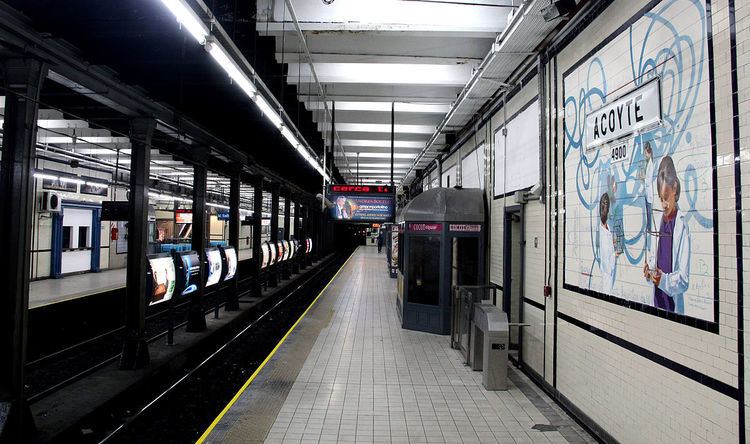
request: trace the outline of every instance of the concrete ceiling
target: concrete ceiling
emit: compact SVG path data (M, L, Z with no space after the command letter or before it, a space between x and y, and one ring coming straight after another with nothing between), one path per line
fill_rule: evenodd
M287 66L287 82L298 86L298 98L312 114L323 139L330 139L331 119L324 103L331 109L334 103L337 139L334 160L347 182L373 183L390 181L391 103L394 107L395 138L394 181L399 184L448 111L451 103L461 91L507 24L508 16L521 0L335 0L327 6L320 0L257 0L257 29L260 34L275 37L276 59ZM313 75L297 26L305 37L316 75L326 95L324 100ZM288 4L292 5L297 21L295 25ZM435 144L445 144L445 137L441 134Z

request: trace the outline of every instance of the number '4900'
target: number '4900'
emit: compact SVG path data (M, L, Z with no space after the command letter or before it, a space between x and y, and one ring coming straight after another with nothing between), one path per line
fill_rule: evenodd
M627 159L627 143L621 143L623 144L614 145L611 150L611 162L619 162L623 161Z

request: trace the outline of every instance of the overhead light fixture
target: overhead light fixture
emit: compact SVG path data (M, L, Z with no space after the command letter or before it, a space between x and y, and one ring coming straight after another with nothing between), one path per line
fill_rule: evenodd
M185 27L188 31L196 40L199 44L204 44L209 34L208 29L203 22L194 12L191 8L184 4L184 2L180 0L162 0L162 2L172 13L180 24Z
M213 41L209 38L204 47L216 62L223 68L234 83L238 84L243 91L253 100L257 94L257 90L248 78L231 59L222 46Z
M63 176L59 178L60 182L65 183L84 184L87 182L78 178L66 177Z
M96 182L92 182L86 181L85 184L89 186L100 188L109 188L109 185L105 183Z
M35 178L42 179L53 180L57 180L60 178L57 176L40 172L35 172L34 175Z
M290 129L286 126L282 126L281 129L281 133L284 138L294 147L299 150L300 145L297 139Z
M251 79L247 76L222 45L212 37L204 22L184 0L161 0L164 5L173 13L176 18L205 49L234 82L253 100L261 112L276 128L281 130L282 135L308 162L317 171L329 182L330 178L325 170L309 152L305 141L300 141L290 129L285 127L281 110L277 110L261 95Z
M283 123L282 119L279 115L262 96L258 95L255 99L255 102L258 107L263 115L267 117L269 120L276 128L280 128Z

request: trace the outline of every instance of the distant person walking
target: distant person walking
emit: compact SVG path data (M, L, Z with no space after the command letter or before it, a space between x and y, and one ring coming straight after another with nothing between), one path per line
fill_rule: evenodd
M378 253L381 253L384 240L384 234L383 230L380 230L378 235L377 240Z

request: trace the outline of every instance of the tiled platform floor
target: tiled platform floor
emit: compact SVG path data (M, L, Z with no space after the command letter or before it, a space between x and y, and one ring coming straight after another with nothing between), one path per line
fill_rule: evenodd
M522 374L511 368L510 390L490 392L481 387L481 373L472 371L464 365L458 352L450 348L448 337L404 330L400 326L395 306L395 280L388 278L383 255L378 255L375 247L360 247L311 312L277 354L275 366L266 367L219 424L207 441L214 442L293 442L505 442L509 443L596 442ZM269 400L252 402L254 386L259 390L276 386L277 407ZM311 344L315 330L319 331L302 365L303 357L282 355L294 348L296 354L305 354L295 342L307 339ZM297 358L301 367L292 385L290 378ZM286 368L280 381L272 381L280 366ZM269 417L269 409L277 413L265 428L261 422ZM314 327L323 318L325 325ZM255 415L253 408L264 411ZM288 358L291 362L277 362ZM245 433L231 433L243 429Z

